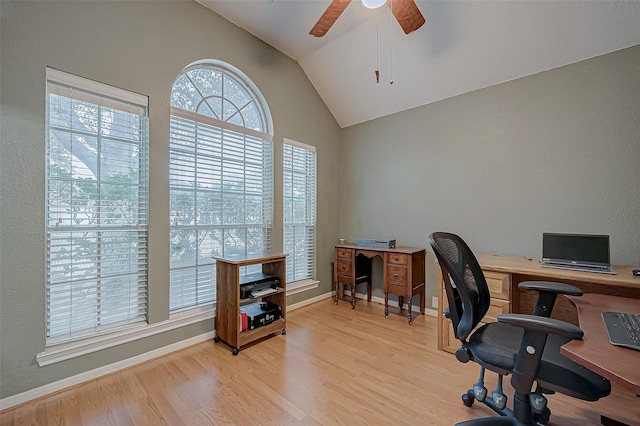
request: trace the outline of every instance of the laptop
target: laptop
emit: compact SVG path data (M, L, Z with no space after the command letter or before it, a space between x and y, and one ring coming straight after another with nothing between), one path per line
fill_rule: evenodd
M611 268L609 239L609 235L574 234L552 233L543 233L542 252L542 257L541 266L546 267L609 274L615 274L615 271Z
M602 316L605 323L610 342L611 344L625 347L637 350L640 350L640 314L634 314L618 312L603 312Z

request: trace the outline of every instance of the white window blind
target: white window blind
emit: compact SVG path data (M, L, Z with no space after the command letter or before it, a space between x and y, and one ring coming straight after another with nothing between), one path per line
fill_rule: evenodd
M148 143L147 98L143 96L55 70L47 68L47 107L46 240L47 273L46 278L46 336L48 345L129 327L146 321L147 307L147 228L148 206Z
M313 278L315 264L316 226L316 183L317 163L315 147L284 139L283 159L284 243L284 251L289 254L287 261L287 282L291 282Z
M265 133L262 108L253 92L235 75L214 66L199 65L188 69L179 76L173 87L170 126L170 240L171 246L170 275L170 310L174 312L213 303L215 299L215 257L238 254L243 255L268 251L271 247L271 231L273 196L273 148L270 135Z

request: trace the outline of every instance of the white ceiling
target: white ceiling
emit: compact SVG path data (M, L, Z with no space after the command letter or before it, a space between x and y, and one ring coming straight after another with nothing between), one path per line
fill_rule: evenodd
M331 1L327 0L196 0L202 4L294 59L299 63L342 128L489 86L635 45L640 44L640 1L522 1L445 1L415 0L426 20L426 25L406 36L386 6L376 10L368 10L358 1L353 1L324 37L317 38L307 34ZM380 82L376 84L375 73L376 66L380 71Z

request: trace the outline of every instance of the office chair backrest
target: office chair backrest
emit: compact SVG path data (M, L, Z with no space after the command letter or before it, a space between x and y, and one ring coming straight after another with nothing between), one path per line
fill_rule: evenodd
M442 271L443 278L449 304L449 317L452 321L456 338L464 342L487 312L490 304L490 295L486 280L479 264L473 253L464 241L458 235L442 232L436 232L429 235L428 240L435 253Z

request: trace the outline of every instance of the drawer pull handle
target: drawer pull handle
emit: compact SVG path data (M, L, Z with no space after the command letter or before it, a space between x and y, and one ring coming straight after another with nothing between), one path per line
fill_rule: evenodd
M394 278L399 278L399 274L395 273L394 276Z
M341 269L344 270L346 269L346 266L345 265L341 265Z

